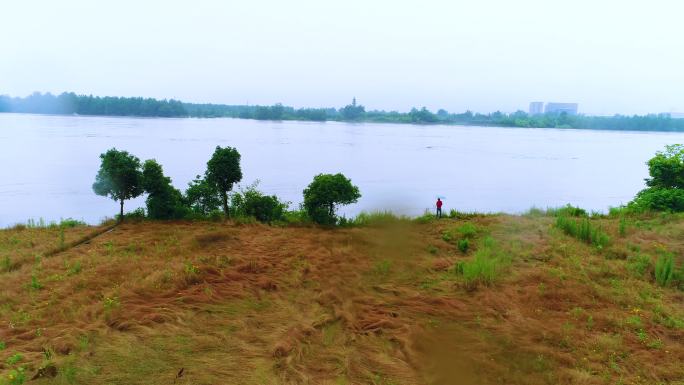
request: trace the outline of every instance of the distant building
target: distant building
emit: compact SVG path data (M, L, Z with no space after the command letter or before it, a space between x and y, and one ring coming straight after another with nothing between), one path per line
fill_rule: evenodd
M578 103L562 103L548 102L545 107L545 113L550 113L559 114L564 112L570 115L576 115L578 111Z
M529 114L532 115L538 115L543 114L543 110L544 104L543 102L531 102L529 106Z

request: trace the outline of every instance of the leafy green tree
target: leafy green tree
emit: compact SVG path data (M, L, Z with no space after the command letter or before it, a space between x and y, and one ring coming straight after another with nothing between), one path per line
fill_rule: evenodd
M311 184L303 191L304 199L304 208L312 219L316 222L322 224L333 224L337 221L336 214L336 205L345 205L357 202L361 195L357 186L353 186L350 179L346 178L342 173L336 174L320 174L315 176Z
M678 144L666 146L666 150L657 152L656 155L647 162L650 177L645 180L648 187L638 193L633 201L628 204L628 207L636 211L646 211L650 210L659 211L673 211L680 212L684 211L684 146Z
M119 220L123 222L123 213L124 201L136 197L143 194L141 165L139 159L125 151L119 151L113 148L100 155L101 161L101 166L96 176L96 180L92 187L94 192L98 195L103 196L108 196L114 200L120 202L120 215Z
M229 217L228 193L232 188L235 183L239 182L242 178L242 174L240 166L240 161L241 157L239 153L235 148L229 147L222 148L217 146L213 155L207 164L207 169L205 175L207 182L214 186L221 198L225 215Z
M679 144L665 146L666 150L657 152L655 156L647 162L650 178L646 179L646 183L649 187L660 188L673 188L684 189L684 146Z
M146 200L147 212L149 217L155 219L175 219L184 217L188 210L184 206L181 192L172 186L170 178L164 175L162 166L154 160L146 160L143 165L142 178L143 187L148 196Z
M192 210L194 212L201 215L207 215L216 210L220 207L221 201L217 190L214 185L210 183L199 175L197 175L195 179L191 182L189 184L185 194L185 200Z

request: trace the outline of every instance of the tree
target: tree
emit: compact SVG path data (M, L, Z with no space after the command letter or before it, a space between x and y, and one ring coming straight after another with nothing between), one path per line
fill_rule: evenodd
M144 189L148 194L146 201L147 213L150 218L157 219L168 219L181 218L186 214L187 210L183 205L182 196L181 192L172 186L170 178L165 176L161 165L154 160L146 160L143 165L142 178L142 185Z
M225 215L229 217L228 193L232 188L235 183L239 182L242 178L242 174L240 166L240 154L235 148L229 147L222 148L217 146L213 155L207 164L207 169L205 175L206 180L217 190L221 197Z
M339 172L338 174L320 174L315 176L311 184L303 191L304 197L304 207L311 218L316 222L322 224L334 224L336 221L336 205L344 205L357 202L361 195L357 186L352 185L351 180L347 178Z
M684 211L684 146L678 144L666 146L666 150L657 152L655 157L651 158L647 163L650 177L645 180L648 187L639 192L633 201L628 204L628 207L636 211L671 211L680 212Z
M356 120L362 118L365 113L365 107L361 105L356 105L356 98L353 98L352 104L347 105L340 110L342 117L346 120Z
M119 220L123 222L123 209L125 200L135 198L143 193L141 166L139 159L125 151L119 151L113 148L100 155L101 161L101 166L96 176L96 180L92 187L94 192L98 195L103 196L108 196L112 199L120 202L120 215Z
M204 178L199 175L197 175L193 181L189 183L185 195L185 199L187 203L194 212L201 215L207 215L220 207L221 203L218 192L215 187Z
M684 145L677 144L666 146L666 150L657 152L655 156L647 162L650 178L646 179L646 183L649 187L662 188L675 188L684 189Z

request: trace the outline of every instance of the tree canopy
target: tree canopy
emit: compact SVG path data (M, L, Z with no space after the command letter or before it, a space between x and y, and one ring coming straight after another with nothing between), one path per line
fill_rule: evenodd
M628 206L637 211L674 211L679 212L684 211L684 146L679 144L666 146L664 151L657 152L656 155L647 162L650 178L646 179L647 188L639 192L635 198Z
M350 179L346 178L342 173L335 174L322 174L316 175L311 183L303 192L304 196L304 206L308 214L315 222L323 224L334 224L336 221L336 205L345 205L357 202L361 195L357 186L353 186Z
M108 196L114 200L120 202L120 219L123 220L123 213L124 201L130 199L137 197L143 193L141 164L139 159L125 151L119 151L113 148L100 155L101 161L101 166L96 176L96 180L92 187L94 192L98 195L103 196Z
M235 183L241 181L242 177L242 172L240 166L240 154L234 147L223 147L217 146L210 160L208 161L205 176L207 182L213 185L221 197L225 215L229 217L228 193L232 188Z

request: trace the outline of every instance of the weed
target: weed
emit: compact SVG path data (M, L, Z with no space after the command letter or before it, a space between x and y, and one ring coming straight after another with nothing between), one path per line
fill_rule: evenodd
M6 348L6 343L4 341L0 341L0 351L5 350Z
M21 385L25 383L26 379L25 370L23 367L18 367L20 368L10 370L8 374L7 375L7 382L5 382L9 385Z
M433 245L429 245L427 249L429 253L434 255L437 254L438 250L438 248Z
M29 288L33 290L39 290L43 288L45 286L39 282L35 275L32 275L30 285L29 283Z
M560 228L565 233L580 240L593 245L600 249L601 249L608 245L610 241L609 237L602 231L601 227L595 227L588 218L584 218L580 221L561 215L557 217L556 223L556 227Z
M64 248L65 244L65 234L64 227L59 226L59 246L60 248Z
M13 270L14 266L9 256L5 256L0 263L0 270L5 272L9 272Z
M23 360L23 355L19 354L21 353L16 353L8 358L6 361L7 364L11 366L14 365Z
M463 238L465 239L462 239L457 242L457 246L460 251L465 254L468 251L469 247L469 241L467 238Z
M470 223L465 223L458 228L458 231L463 238L466 239L472 238L477 234L477 230L476 226Z
M627 258L627 269L633 273L636 277L642 278L651 266L651 258L648 256L640 254L636 254Z
M385 260L387 259L376 262L373 268L373 273L378 276L385 276L389 274L392 264L393 263L389 260Z
M116 297L105 297L103 300L103 306L106 312L113 310L115 308L119 307L120 305L119 299Z
M672 280L674 272L674 257L670 254L661 254L658 258L655 265L655 278L657 283L661 286L666 286L670 284Z
M67 263L67 275L71 276L74 275L75 275L81 272L82 268L80 261L76 261L73 265L69 266Z
M496 280L503 270L510 262L498 249L494 241L490 236L483 240L482 245L477 251L472 259L468 261L460 261L454 267L455 272L462 275L466 288L473 289L479 284L490 285Z
M402 217L398 217L393 213L389 211L376 211L374 212L362 212L352 219L348 221L348 224L355 226L374 226L387 224L405 220L408 218Z
M195 275L199 273L199 268L190 261L186 261L184 265L184 272L189 275Z
M618 232L621 238L626 236L627 228L627 222L625 218L623 217L622 216L619 220L618 228Z

